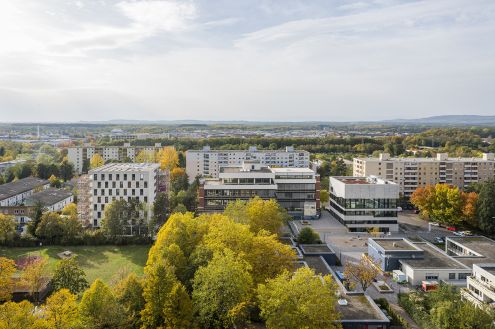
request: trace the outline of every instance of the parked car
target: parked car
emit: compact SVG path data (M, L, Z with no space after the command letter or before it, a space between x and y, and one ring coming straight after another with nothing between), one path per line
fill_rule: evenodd
M465 234L463 232L459 231L455 231L452 233L456 236L460 236L461 237L465 236Z
M445 240L441 237L435 237L434 240L436 243L440 244L445 242Z
M430 225L433 226L439 227L441 225L437 222L430 222Z
M458 230L454 227L447 227L447 230L451 231L455 231Z
M466 230L467 231L461 231L461 234L462 232L464 236L470 236L474 234L470 231Z

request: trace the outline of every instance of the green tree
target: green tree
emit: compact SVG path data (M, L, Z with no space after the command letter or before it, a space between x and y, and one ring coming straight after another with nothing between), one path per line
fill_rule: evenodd
M143 288L142 281L137 277L135 273L131 273L126 277L122 280L118 282L114 289L116 298L119 304L122 305L128 318L129 327L137 329L141 327L141 323L140 312L144 309L145 301L143 295Z
M63 220L59 214L54 212L48 212L43 214L40 222L36 230L36 236L52 243L56 243L62 239L64 235L64 225Z
M63 181L69 181L73 178L74 174L74 168L72 164L73 163L68 162L68 160L64 159L60 165L59 167L59 171L61 179L63 179Z
M170 298L170 293L174 285L177 281L170 266L167 266L164 262L160 260L152 264L147 265L145 269L146 278L144 285L143 295L145 302L145 306L141 313L142 329L150 328L149 329L161 327L165 327L168 323L165 314L165 306Z
M297 242L300 244L318 244L322 243L319 234L314 231L311 227L305 227L300 230L300 231L297 237Z
M32 217L31 215L32 220L28 223L28 231L31 235L36 236L36 231L38 226L41 221L45 209L44 205L40 202L36 202L36 203L31 211Z
M166 193L158 193L153 205L153 214L156 225L157 224L161 226L166 221L167 217L167 213L169 209L169 206L168 197Z
M73 294L67 289L62 289L57 291L47 299L44 309L44 317L50 328L61 329L77 328L80 324L77 300L77 296Z
M341 327L335 321L339 319L339 314L335 307L336 303L336 285L328 275L321 280L320 276L316 276L313 270L308 268L300 268L293 274L286 272L258 287L257 292L261 317L266 320L266 325L268 329L297 328L325 328L332 329Z
M242 304L250 303L252 297L253 281L250 273L251 267L246 261L229 250L225 248L224 253L216 253L207 266L198 269L194 277L192 299L200 322L204 328L219 328L230 327L238 319L232 319L230 315L235 308Z
M13 216L2 214L0 212L0 244L5 244L13 241L16 235L16 231L15 227L16 227L15 221Z
M64 259L58 262L52 279L54 290L67 289L73 294L78 294L88 288L89 286L85 273L79 266L75 258L71 256L71 258Z
M96 279L92 284L89 289L84 292L79 307L79 312L82 324L87 328L96 329L122 328L126 323L127 321L123 307L118 303L111 289L99 279Z
M477 205L477 224L480 229L484 232L490 234L494 234L495 232L495 179L492 179L481 184Z
M193 322L193 305L191 299L185 288L180 282L176 282L173 286L170 292L169 297L166 301L164 307L164 316L167 322L167 328L182 329L188 329L194 327Z
M12 296L13 286L14 286L13 277L16 271L15 262L12 260L4 257L0 257L0 302L4 302L10 300Z
M112 236L115 236L124 234L124 226L126 223L127 202L124 200L120 200L116 199L110 204L106 206L104 210L104 214L102 222L102 228L104 232Z
M329 194L328 190L324 189L323 188L320 192L320 200L323 205L326 205L329 201Z
M224 212L228 217L239 223L245 224L249 225L252 231L256 233L262 230L265 230L273 234L279 234L282 226L286 218L286 214L285 210L281 208L275 200L264 200L258 197L255 197L246 202L238 200L228 204Z

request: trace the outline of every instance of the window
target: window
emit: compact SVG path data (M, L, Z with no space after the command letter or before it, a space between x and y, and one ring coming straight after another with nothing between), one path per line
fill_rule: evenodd
M425 280L438 280L439 274L437 273L426 273L425 278Z
M463 280L468 278L467 277L471 274L469 273L459 273L458 276L459 280Z
M454 273L449 273L449 280L455 280L456 278L456 274Z

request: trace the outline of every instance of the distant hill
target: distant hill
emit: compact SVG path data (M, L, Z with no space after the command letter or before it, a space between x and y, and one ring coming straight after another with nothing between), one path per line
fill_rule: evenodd
M103 121L80 121L79 124L126 125L190 125L194 126L213 125L245 125L249 126L256 125L289 125L294 124L299 126L312 125L330 125L361 124L372 124L381 123L385 124L420 125L431 125L435 126L450 125L460 126L465 125L495 125L495 116L471 115L444 115L440 116L433 116L424 118L412 119L398 119L388 120L366 121L333 122L325 121L295 121L291 122L283 121L278 122L234 120L217 121L213 120L138 120L118 119Z
M469 115L445 115L441 116L433 116L424 118L414 119L399 119L382 121L388 123L415 124L427 124L450 125L488 125L495 124L495 116Z

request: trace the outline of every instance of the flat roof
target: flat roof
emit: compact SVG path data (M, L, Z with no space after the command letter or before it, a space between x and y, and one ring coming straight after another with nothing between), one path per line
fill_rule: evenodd
M146 172L157 169L160 166L156 163L110 163L94 169L90 170L89 174L104 172Z
M0 201L11 197L28 191L41 186L49 184L49 181L35 177L25 177L27 178L20 179L16 181L0 185Z
M56 203L64 200L68 198L73 195L69 190L63 189L49 188L34 194L29 197L26 201L26 205L33 205L39 202L45 206L50 206Z
M397 162L445 162L449 161L456 162L494 162L495 160L486 160L481 157L461 158L456 158L450 157L444 160L440 160L435 157L431 158L421 158L413 157L409 158L407 157L401 158L397 157L393 157L386 159L382 159L374 157L369 157L367 158L354 158L356 159L365 161L382 162L392 161Z
M271 168L271 170L275 173L308 173L315 174L315 173L312 169L308 168Z
M469 266L473 264L480 263L495 263L495 241L484 236L464 236L466 237L449 236L448 239L465 247L483 256L481 257L476 257L462 256L458 257L454 256L457 260Z
M241 166L232 166L230 167L221 167L220 169L220 173L241 173L245 174L254 173L272 173L272 172L269 167L262 167L258 169L242 170L244 168Z
M470 268L448 255L443 251L428 243L424 242L418 242L413 244L423 250L423 259L404 259L400 260L401 264L406 264L414 268L421 269L470 269Z
M389 238L383 239L369 238L376 243L386 251L408 250L411 251L418 251L418 249L413 243L406 240L402 238Z
M343 298L347 301L347 305L342 305L336 304L336 308L341 314L341 321L343 322L355 320L367 320L384 321L389 322L388 318L385 318L383 313L377 309L377 305L372 305L371 303L365 295L347 295Z
M329 178L332 178L341 182L347 185L397 185L394 182L385 180L381 178L374 176L361 177L351 176L332 176Z
M304 256L303 259L307 264L309 268L312 268L315 272L317 274L326 275L330 274L330 272L327 267L323 260L318 256Z

